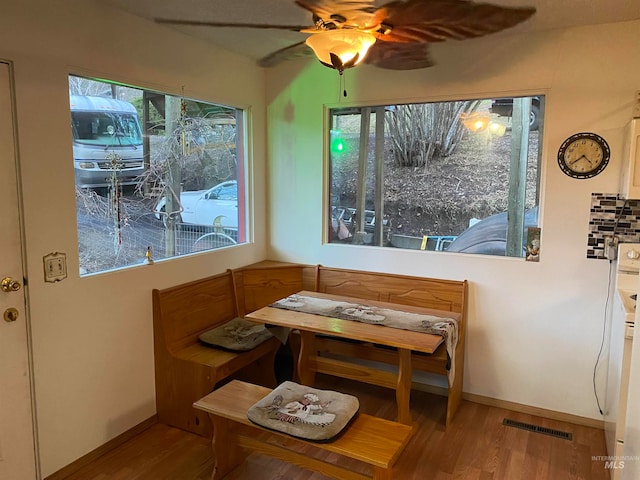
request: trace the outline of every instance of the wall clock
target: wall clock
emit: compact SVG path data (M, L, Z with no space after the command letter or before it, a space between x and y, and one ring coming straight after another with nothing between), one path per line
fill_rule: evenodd
M570 136L563 142L558 151L558 163L562 171L567 175L573 178L584 179L593 177L602 172L609 162L610 156L610 149L606 141L598 135L593 133L581 132Z

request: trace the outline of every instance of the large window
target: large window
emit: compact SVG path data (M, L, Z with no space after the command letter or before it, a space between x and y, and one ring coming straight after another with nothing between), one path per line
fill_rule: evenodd
M245 162L242 145L243 110L89 79L72 76L69 81L71 127L73 142L73 169L75 177L80 265L80 275L100 272L242 243L247 239L245 176Z
M352 108L330 109L330 135L328 139L330 164L328 242L338 243L522 257L539 248L538 216L540 159L543 125L544 96L535 96Z

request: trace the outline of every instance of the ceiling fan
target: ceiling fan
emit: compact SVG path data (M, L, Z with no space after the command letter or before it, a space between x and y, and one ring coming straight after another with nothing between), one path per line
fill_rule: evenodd
M283 61L309 54L313 51L323 65L342 72L363 62L387 69L406 70L426 68L433 65L428 53L428 44L452 39L459 40L482 36L509 28L528 19L536 12L534 7L511 8L463 0L395 0L376 8L373 0L295 0L296 4L312 14L313 25L300 26L265 24L230 23L156 18L157 23L179 25L290 30L310 34L306 40L278 50L259 60L258 65L265 67L275 66Z

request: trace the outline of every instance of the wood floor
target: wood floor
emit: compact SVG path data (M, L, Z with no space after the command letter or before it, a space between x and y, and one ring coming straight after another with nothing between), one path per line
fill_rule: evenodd
M603 460L592 460L592 456L606 456L604 434L602 430L556 421L464 401L450 427L445 432L443 422L446 406L446 398L417 391L412 391L412 414L416 422L416 433L397 463L395 479L404 480L565 480L576 479L609 480L609 472L605 469ZM68 480L204 480L210 478L213 466L209 440L165 425L156 424L122 446L67 477ZM262 455L253 454L242 464L224 480L326 480L324 476ZM317 387L351 393L359 398L362 412L390 419L395 416L395 401L391 390L339 379L319 376ZM572 434L571 440L502 425L504 418ZM337 457L328 454L320 458L330 461L340 461ZM367 467L363 465L360 471L367 474ZM358 462L350 461L354 468L358 468Z

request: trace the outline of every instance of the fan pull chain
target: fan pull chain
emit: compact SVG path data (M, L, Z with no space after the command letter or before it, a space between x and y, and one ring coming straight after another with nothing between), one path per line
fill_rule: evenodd
M339 86L339 90L342 90L342 94L345 98L347 97L346 84L346 79L343 74L345 73L341 70L339 73L339 81L340 85Z

